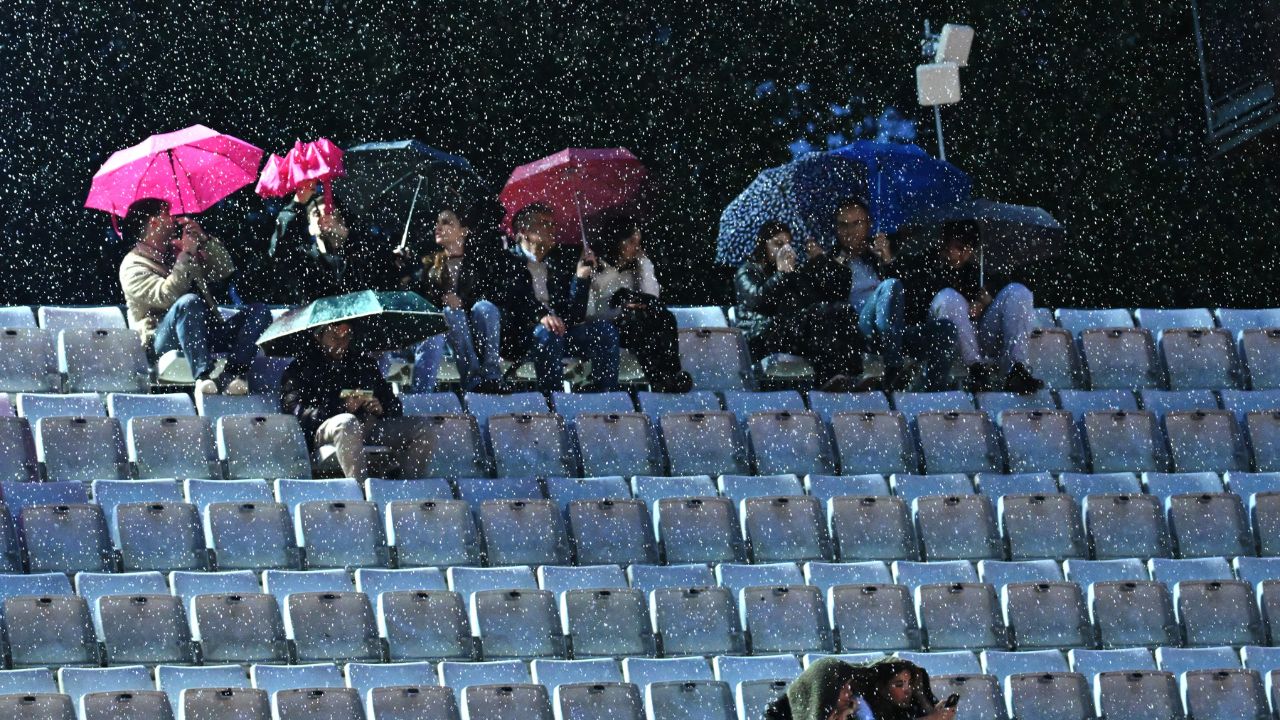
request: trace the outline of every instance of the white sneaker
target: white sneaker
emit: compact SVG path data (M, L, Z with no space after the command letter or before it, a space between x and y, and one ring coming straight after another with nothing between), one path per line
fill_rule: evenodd
M227 385L224 391L224 395L237 396L243 396L249 394L249 386L246 380L240 377L234 377Z
M215 381L206 378L197 380L195 384L195 394L200 395L218 395L219 393L217 385Z

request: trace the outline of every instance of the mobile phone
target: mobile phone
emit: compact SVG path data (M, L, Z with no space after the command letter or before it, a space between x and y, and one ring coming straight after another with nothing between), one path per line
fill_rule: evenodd
M947 697L943 704L944 708L953 708L957 706L960 700L960 695L954 693Z

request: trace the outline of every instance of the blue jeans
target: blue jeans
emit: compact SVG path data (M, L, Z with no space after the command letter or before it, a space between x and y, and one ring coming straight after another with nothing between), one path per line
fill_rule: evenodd
M159 324L154 337L153 346L157 356L173 350L181 350L190 363L194 377L198 379L207 378L215 363L215 353L224 352L229 354L226 372L232 377L246 374L257 351L256 342L272 320L269 310L262 304L245 305L235 315L224 321L217 308L212 308L197 294L189 293L182 296L172 305Z
M956 328L959 353L966 365L995 361L1005 373L1015 364L1025 364L1027 360L1027 338L1034 324L1034 300L1032 292L1022 284L1011 283L1001 289L976 321L970 318L970 304L959 292L951 288L942 289L933 299L930 310L933 317L950 321Z
M429 338L418 345L414 351L414 374L411 393L433 392L440 365L443 359L446 340L453 350L463 389L469 391L485 380L496 381L501 379L501 363L499 354L501 318L499 308L488 300L479 300L469 311L445 307L443 312L448 328L447 333Z
M887 369L897 370L904 366L908 355L917 358L921 368L923 389L929 391L948 389L950 368L956 351L955 327L945 320L932 320L908 327L905 316L905 292L901 281L892 277L881 282L859 310L859 329L867 344L868 349L880 355Z
M562 390L563 374L562 360L568 354L591 362L591 382L601 391L617 390L620 347L618 332L611 322L603 321L592 321L569 327L566 335L558 336L539 324L533 330L533 340L525 357L535 365L538 390L548 392Z

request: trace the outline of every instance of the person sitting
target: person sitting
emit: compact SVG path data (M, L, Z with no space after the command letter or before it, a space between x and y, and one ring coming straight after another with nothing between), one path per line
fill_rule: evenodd
M657 280L653 264L644 251L641 230L634 219L623 216L613 216L606 219L602 232L601 261L592 280L587 313L588 320L606 320L612 322L618 333L621 347L634 352L653 392L688 392L692 387L692 377L681 369L675 316L660 302L661 288Z
M956 705L947 703L939 704L931 689L928 674L924 669L913 663L896 657L891 657L871 664L868 668L872 672L871 689L865 698L876 720L913 720L920 718L931 720L954 720L956 713Z
M332 449L345 476L362 480L368 477L368 465L365 453L366 442L382 441L379 432L383 420L402 416L401 403L373 359L367 355L352 350L353 326L349 323L337 323L315 330L309 349L287 366L281 378L281 412L296 416L313 454Z
M1034 377L1027 365L1027 338L1034 324L1034 300L1030 289L1019 283L1008 283L993 296L981 281L981 272L974 258L980 230L975 221L951 222L944 226L942 246L936 252L902 260L897 270L906 290L907 317L910 321L923 322L929 318L949 321L955 328L958 354L968 367L968 384L971 391L1002 390L1026 394L1034 393L1045 385Z
M851 272L850 302L859 317L859 328L868 349L880 355L884 365L882 388L891 391L914 389L907 366L908 355L919 361L920 377L914 388L925 392L951 389L950 372L955 353L955 328L946 320L925 318L908 326L905 311L905 291L901 279L889 277L895 259L888 235L879 233L869 240L872 217L862 200L851 198L842 201L836 212L834 225L837 244L834 254L838 262L848 266Z
M595 255L586 247L580 251L556 246L552 210L543 204L532 204L516 212L512 220L515 244L506 255L506 265L502 272L506 290L500 307L502 314L502 343L507 357L533 360L539 390L546 393L562 388L562 361L567 353L591 361L590 390L611 391L616 389L620 348L617 329L609 322L587 319L586 314L595 262Z
M435 239L441 250L423 259L423 267L412 287L442 309L448 328L448 333L424 341L415 349L413 392L432 392L443 356L445 339L453 350L463 390L490 393L505 392L508 388L502 377L500 350L501 312L493 300L502 291L495 280L492 266L495 254L503 252L497 224L501 217L501 206L491 199L483 199L466 208L456 207L442 209L436 216Z
M169 203L156 199L140 199L131 205L123 222L126 238L136 244L121 261L119 276L131 325L136 329L143 344L157 357L174 350L180 350L190 363L197 394L216 395L220 390L232 395L243 395L249 392L246 376L257 350L256 341L272 320L268 309L262 304L247 304L225 320L218 306L218 287L232 277L236 269L227 251L217 239L207 234L195 219L171 216ZM226 367L215 380L214 376L217 352L229 352Z
M794 680L789 684L785 692L768 705L763 715L763 720L847 720L851 718L870 720L870 707L864 698L873 688L874 672L867 666L854 665L835 657L823 657L814 661Z
M840 267L812 240L805 245L808 262L800 266L793 246L791 229L783 223L770 220L759 227L755 249L738 269L735 278L737 323L746 336L751 354L758 360L774 353L788 353L801 356L813 365L817 387L827 391L849 391L861 370L862 339L858 327L858 317L848 302L850 283L848 269Z

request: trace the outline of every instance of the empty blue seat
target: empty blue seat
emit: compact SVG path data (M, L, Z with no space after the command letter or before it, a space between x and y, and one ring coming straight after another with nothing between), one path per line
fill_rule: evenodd
M437 568L414 568L392 569L362 568L355 571L355 587L357 591L367 594L371 602L376 605L379 597L383 592L414 590L447 590L448 585L443 571Z
M1124 329L1084 329L1080 340L1085 363L1093 389L1134 389L1148 387L1160 387L1163 383L1163 374L1152 332L1139 328Z
M717 581L710 567L704 564L660 565L632 565L627 567L627 575L631 587L646 593L658 588L682 588L715 586Z
M200 595L215 594L262 593L259 577L251 571L200 572L190 571L176 571L169 574L169 585L171 593L188 601Z
M917 497L912 508L925 560L990 559L1003 557L1003 549L994 508L987 499L973 494L963 495Z
M125 691L152 691L156 688L147 667L143 665L122 665L117 667L101 668L85 668L65 667L56 671L60 687L63 693L70 696L77 707L84 696L91 693Z
M1068 656L1074 671L1091 679L1104 672L1145 671L1153 671L1158 668L1150 650L1142 648L1104 650L1074 649L1069 651Z
M286 610L284 615L286 634L294 644L294 654L299 662L329 661L381 662L382 650L377 623L370 598L361 592L327 592L297 592L289 594L285 600Z
M116 523L117 507L123 504L155 502L160 503L182 503L185 499L182 486L171 480L94 480L91 485L94 501L102 507L112 531L113 538L118 544L119 538Z
M0 482L23 482L39 480L41 473L33 435L27 419L0 416Z
M559 509L549 500L530 499L506 501L498 500L482 502L475 506L474 511L484 544L486 558L489 565L518 565L563 564L569 560L571 551L569 539Z
M1172 585L1180 581L1209 580L1233 580L1234 575L1227 561L1223 558L1174 559L1154 558L1148 561L1148 568L1153 580Z
M153 416L168 417L193 416L197 414L192 398L184 393L150 394L108 393L107 398L108 414L126 427L132 418Z
M1238 579L1248 582L1256 587L1261 582L1274 578L1280 577L1280 558L1270 557L1263 558L1247 557L1236 557L1232 562L1235 575Z
M466 393L463 397L467 412L475 418L486 446L489 442L488 423L490 417L497 414L545 414L551 412L551 408L545 396L536 392L522 392L508 395L495 395L476 393Z
M1088 557L1088 545L1079 510L1079 505L1071 496L1055 493L1038 494L1006 494L996 501L1001 534L1006 540L1008 556L1014 560L1041 558L1059 559Z
M408 415L458 414L463 412L462 404L457 395L451 392L438 392L434 393L407 393L400 397L403 414Z
M686 413L670 412L663 415L660 422L662 440L672 475L693 475L748 474L750 468L745 440L738 428L733 415L727 412L699 412Z
M1242 387L1244 378L1237 354L1235 341L1229 331L1209 329L1169 329L1159 333L1158 344L1169 386L1173 390L1200 388L1208 389Z
M918 543L909 506L900 497L870 496L845 496L833 498L828 504L828 518L836 553L841 561L915 559L919 557Z
M1163 471L1167 466L1167 458L1163 440L1153 414L1148 411L1118 411L1114 412L1091 412L1086 414L1084 420L1085 439L1090 453L1093 472L1146 471Z
M805 494L799 478L795 474L755 475L722 475L718 480L719 492L736 503L748 498L790 496L801 496Z
M38 327L35 315L31 308L27 306L4 306L0 308L0 328L34 328Z
M1167 390L1143 389L1139 393L1143 408L1153 412L1161 421L1171 411L1219 410L1218 403L1213 391L1206 389L1180 390Z
M158 689L167 695L175 717L181 716L179 709L183 707L182 698L183 691L198 688L249 688L250 680L247 670L237 665L217 665L198 667L188 667L173 665L161 665L156 668L156 681Z
M1039 495L1054 494L1058 492L1057 482L1049 472L1034 472L1030 473L1000 474L986 473L978 474L975 479L979 492L994 501L1005 495Z
M631 657L623 659L622 666L625 680L641 688L645 688L652 683L710 680L714 679L714 673L707 659L699 657L661 658L663 659Z
M743 587L777 585L804 585L804 580L801 570L796 564L789 562L770 563L751 565L728 563L722 563L715 566L716 581L721 586L730 589L735 597Z
M896 474L890 475L890 484L895 496L900 498L909 506L918 498L933 496L948 496L974 493L974 487L967 475L960 473L947 473L949 474L927 475Z
M804 564L803 571L806 584L815 586L825 591L834 586L843 585L878 584L892 584L892 575L887 564L882 561L866 561L841 563L809 562Z
M1080 585L1085 588L1095 582L1127 581L1131 580L1140 581L1150 580L1150 574L1143 562L1135 558L1103 560L1067 559L1063 564L1067 579Z
M943 392L897 392L892 395L893 407L903 414L913 426L918 415L923 412L964 412L976 409L972 398L969 394L962 391L947 391Z
M59 690L53 671L47 668L35 668L29 669L0 671L0 695L49 694L57 694Z
M575 449L582 465L583 474L588 476L654 474L663 472L666 464L661 456L658 438L649 420L644 415L634 412L616 413L582 414L578 416L572 426L576 444Z
M534 659L531 664L532 679L536 683L541 684L553 689L563 684L592 683L617 683L624 682L623 673L619 664L615 659L599 659L573 660Z
M25 552L25 563L28 572L61 572L72 573L81 571L108 572L115 568L111 538L100 506L88 504L60 504L56 505L34 505L23 508L19 516L20 540Z
M1191 472L1169 473L1143 472L1141 477L1148 493L1166 499L1172 495L1187 494L1219 493L1223 492L1223 484L1217 473L1211 472Z
M688 497L710 497L719 494L715 482L709 475L680 476L670 477L637 475L633 477L631 482L633 494L651 506L662 499Z
M439 682L436 666L429 662L401 662L385 664L365 663L348 663L344 668L347 684L358 691L363 698L376 688L393 687L415 687L434 686Z
M836 472L836 458L830 443L827 430L819 416L814 412L785 410L777 412L757 412L749 416L746 421L751 448L757 471L761 474L774 474L793 473L801 475L812 473L831 474Z
M522 685L483 685L470 687L462 695L462 717L467 718L478 718L482 717L503 718L530 717L539 720L551 720L554 714L550 702L550 693L541 685L526 684Z
M624 499L576 500L569 505L569 530L573 540L576 561L580 564L625 564L656 562L657 556L652 523L648 508L642 500Z
M57 331L69 329L89 329L104 328L123 329L127 327L124 316L119 306L75 307L41 306L36 309L39 327Z
M756 563L828 559L832 556L825 514L821 504L817 499L805 496L747 498L740 503L740 518L749 557Z
M912 650L921 647L921 639L911 590L905 586L882 582L872 583L836 585L827 591L829 616L834 630L838 635L840 649L846 652L865 650Z
M693 306L691 307L668 307L674 317L679 328L720 327L720 328L729 327L724 311L719 306Z
M485 590L516 589L538 590L537 581L531 568L527 566L513 566L515 567L494 568L449 567L446 572L450 589L468 598L472 593Z
M1059 582L1064 580L1063 572L1058 563L1052 560L1024 561L1013 561L982 560L978 562L979 575L982 582L993 585L998 589L1010 583Z
M1186 672L1201 670L1238 669L1242 667L1240 658L1233 647L1213 647L1191 648L1162 647L1156 649L1155 656L1161 670L1172 673L1176 676Z
M1094 557L1098 559L1170 557L1171 551L1162 504L1158 498L1145 495L1089 495L1083 502L1085 524Z
M529 683L531 679L530 671L526 663L516 660L482 662L442 662L438 667L440 683L453 689L460 700L466 688L476 685L505 685Z
M1070 666L1064 654L1058 650L1038 650L1017 652L988 650L981 653L981 659L986 673L1002 679L1012 675L1023 674L1065 673L1070 672Z
M983 672L979 659L973 652L965 650L923 653L919 652L902 652L896 654L902 659L913 663L925 669L931 676L966 675L979 675Z
M1044 382L1047 389L1059 389L1078 388L1084 386L1084 375L1078 355L1076 341L1069 331L1058 328L1034 328L1027 334L1026 345L1027 365L1033 375Z
M1210 329L1215 327L1214 318L1208 309L1202 308L1179 308L1177 309L1138 309L1134 311L1134 316L1140 326L1151 330L1155 332L1173 329Z
M1081 421L1086 413L1093 411L1138 411L1138 403L1132 391L1123 389L1103 389L1101 390L1067 390L1059 391L1059 396L1063 410L1071 412L1077 421Z
M679 352L682 369L693 377L694 387L700 390L745 390L754 386L751 362L741 330L734 328L700 328L678 329Z
M311 478L311 465L306 443L296 418L286 415L269 414L263 415L225 416L218 418L216 428L219 455L226 463L227 477L231 479L266 478Z
M954 560L933 562L897 561L892 564L895 582L913 588L928 584L959 584L980 582L975 566L967 560Z
M354 587L351 576L345 570L332 569L303 571L281 570L268 570L263 572L263 591L277 598L283 613L287 596L292 593L313 592L330 592L337 593L353 591Z
M1238 332L1247 329L1263 329L1280 327L1280 309L1237 309L1219 308L1214 311L1214 315L1222 328Z
M1142 493L1142 487L1138 474L1130 472L1118 473L1061 473L1059 480L1063 492L1080 500L1089 495L1102 494L1136 495Z
M1224 474L1224 480L1229 490L1247 500L1252 495L1265 492L1280 492L1280 473L1274 472L1235 472L1229 471Z
M26 418L33 428L39 419L47 417L106 417L106 412L102 397L96 393L76 393L60 395L21 392L17 394L16 405L18 416Z
M925 472L933 474L958 473L1003 472L1005 461L994 424L984 411L963 412L923 412L917 415L916 423Z
M834 415L841 412L886 412L892 409L886 396L879 392L845 393L826 392L816 390L808 392L809 407L815 412L829 425Z
M59 369L66 374L64 390L70 392L145 392L149 387L151 375L147 356L134 331L120 328L110 329L79 330L67 329L58 333L58 355Z
M199 416L208 417L211 423L215 423L218 418L227 415L257 415L274 413L278 411L279 407L278 397L260 394L236 396L230 395L214 395L196 394L195 401Z
M890 493L887 480L884 476L877 474L870 474L843 476L816 475L811 474L804 477L804 488L806 493L825 502L835 497L846 496L888 496Z
M472 417L461 413L424 415L413 418L416 424L413 430L414 442L398 451L397 458L403 475L409 477L451 477L484 476L488 474L490 465L480 429Z
M34 434L38 457L45 465L47 475L51 480L88 482L100 478L121 479L130 477L123 432L115 419L100 417L45 417L36 422Z
M369 501L377 504L385 510L391 502L399 500L453 500L453 491L447 480L440 478L424 478L397 480L370 478L365 481L365 496Z
M1079 335L1084 329L1101 328L1125 328L1134 327L1133 318L1129 311L1123 308L1103 309L1076 309L1062 308L1055 311L1054 315L1059 326L1067 330L1075 335Z
M511 500L540 499L544 498L542 485L536 477L524 476L520 477L504 477L496 478L474 477L457 478L454 482L460 499L468 503L474 508L482 502L494 500Z
M909 430L905 416L901 412L860 411L835 413L831 420L832 431L841 467L841 473L847 475L873 473L885 475L893 473L912 473L917 471L919 466L914 439Z
M575 589L612 589L629 587L625 574L620 567L613 565L596 565L580 567L545 565L538 568L537 575L540 587L550 592L559 593Z
M1087 458L1077 425L1069 411L1009 410L1002 417L1001 436L1009 470L1015 473L1038 472L1073 472L1085 470L1087 464Z
M532 475L542 477L577 475L577 461L570 445L568 433L562 418L549 412L537 413L496 413L488 416L488 434L497 476Z
M1198 410L1194 411L1170 411L1163 420L1165 435L1169 443L1171 461L1175 472L1242 470L1250 470L1250 459L1241 430L1230 412L1223 410Z
M312 663L290 666L258 663L251 666L250 675L254 687L265 691L272 696L277 692L284 690L308 688L339 688L345 686L341 672L337 666L331 663Z
M223 474L212 427L208 418L189 416L147 416L130 419L126 428L129 459L135 464L139 478L221 478Z

